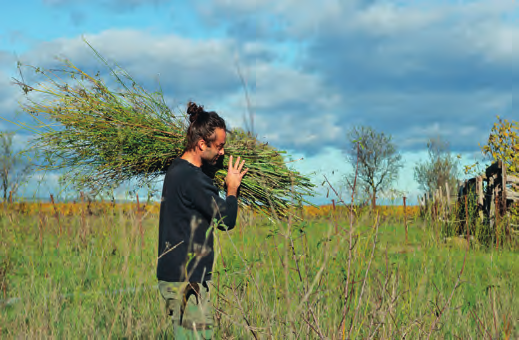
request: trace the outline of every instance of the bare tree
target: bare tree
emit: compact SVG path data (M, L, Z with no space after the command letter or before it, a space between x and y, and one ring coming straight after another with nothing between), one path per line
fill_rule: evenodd
M392 141L392 137L376 131L372 127L361 126L354 127L348 132L347 137L349 144L346 150L346 154L347 160L355 169L358 162L358 181L362 188L368 193L371 198L372 207L376 207L377 194L382 193L390 189L392 184L398 175L399 170L403 166L401 157ZM359 143L360 147L357 153L357 143Z
M450 194L454 194L456 189L458 179L460 175L459 164L458 159L451 154L449 148L449 144L438 136L435 138L430 138L427 144L428 152L428 157L426 160L418 162L414 168L414 179L418 182L420 189L429 194L429 195L433 195L435 191L441 188L445 188L446 182L448 185Z
M23 156L19 152L15 152L13 145L14 132L0 132L0 188L3 194L3 201L6 202L10 192L14 196L23 182L28 176L31 168L30 162Z

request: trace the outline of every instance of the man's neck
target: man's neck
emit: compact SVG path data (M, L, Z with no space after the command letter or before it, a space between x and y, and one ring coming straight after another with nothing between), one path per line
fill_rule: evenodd
M201 167L202 163L202 158L198 155L195 153L191 151L187 151L180 157L183 159L198 167Z

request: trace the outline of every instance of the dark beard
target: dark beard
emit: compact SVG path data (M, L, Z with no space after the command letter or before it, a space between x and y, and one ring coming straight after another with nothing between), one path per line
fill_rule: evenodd
M202 160L202 164L201 168L204 173L212 179L214 179L216 172L224 168L223 162L224 156L220 156L214 165L209 162L205 160Z

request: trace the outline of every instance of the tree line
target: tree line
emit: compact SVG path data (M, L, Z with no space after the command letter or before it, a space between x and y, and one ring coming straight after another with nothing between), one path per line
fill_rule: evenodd
M346 160L354 170L346 176L346 184L351 190L354 186L369 199L372 207L376 207L378 195L386 193L392 189L402 167L404 161L391 135L388 135L369 126L357 126L350 129L347 134ZM478 173L478 163L461 168L459 155L455 156L451 151L449 142L438 136L428 138L427 147L427 157L417 162L413 169L414 180L418 183L419 189L431 196L438 190L448 187L450 196L456 195L457 185L463 174ZM497 115L498 120L492 128L486 145L480 145L483 156L488 160L494 162L500 160L506 165L508 172L519 173L519 122L504 120Z

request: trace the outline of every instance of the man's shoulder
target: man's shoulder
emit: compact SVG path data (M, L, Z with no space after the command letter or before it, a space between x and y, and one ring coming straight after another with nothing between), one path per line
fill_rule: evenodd
M176 157L168 168L167 173L170 174L195 174L197 170L196 167L187 161L182 159L183 158L178 157L177 159Z
M169 167L166 174L171 180L180 181L185 183L189 182L193 180L203 180L204 175L200 168L183 159L179 157L175 159Z

